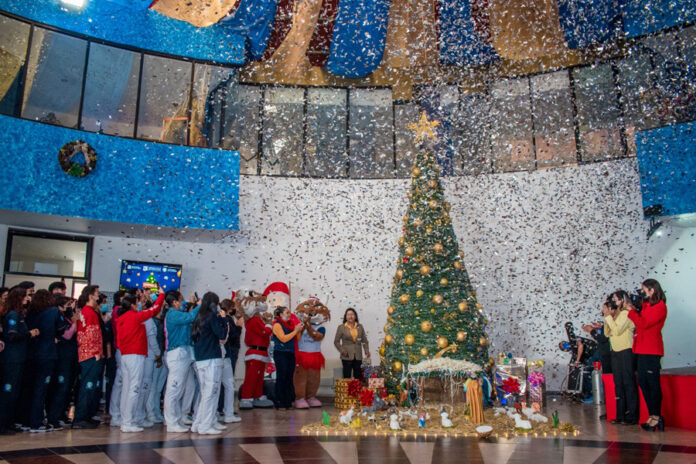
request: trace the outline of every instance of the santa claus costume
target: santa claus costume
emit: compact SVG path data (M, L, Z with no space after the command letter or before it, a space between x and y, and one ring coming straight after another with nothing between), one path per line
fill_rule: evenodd
M261 301L251 292L241 292L241 305L246 315L249 319L245 324L245 330L244 342L247 347L245 355L245 365L246 369L244 381L241 387L239 409L266 408L271 408L275 405L263 394L264 373L267 364L270 360L268 353L272 331L272 326L263 320L262 315L267 309L266 303Z

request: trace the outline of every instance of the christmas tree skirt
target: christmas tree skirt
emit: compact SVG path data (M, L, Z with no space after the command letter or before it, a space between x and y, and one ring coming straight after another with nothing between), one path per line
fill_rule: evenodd
M353 416L350 425L341 423L338 415L329 416L327 426L323 421L309 424L300 429L302 433L310 435L346 435L363 436L367 435L426 436L446 436L453 437L480 436L484 438L493 437L531 436L540 437L577 436L581 432L570 423L559 422L554 429L552 417L546 417L547 422L530 421L532 429L523 429L516 426L521 425L500 408L484 410L484 424L473 424L465 414L466 405L445 406L453 427L443 427L440 414L442 405L426 403L424 407L416 409L392 408L387 411L381 411L361 413L356 412ZM398 416L400 430L391 430L390 425L390 417L395 414ZM493 429L488 434L480 433L476 430L479 425L487 425ZM419 427L419 417L427 413L431 417L425 420L425 427ZM523 420L529 419L522 413Z

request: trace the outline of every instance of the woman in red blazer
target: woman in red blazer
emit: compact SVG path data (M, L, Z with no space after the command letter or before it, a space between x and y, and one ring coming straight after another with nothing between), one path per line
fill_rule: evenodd
M661 413L661 407L662 395L660 381L661 358L664 354L664 346L661 332L665 322L667 312L665 295L658 281L649 279L642 283L642 292L644 300L641 311L631 310L628 315L629 319L635 324L635 331L633 351L636 355L638 382L646 402L650 416L649 420L640 426L647 431L664 430L664 423Z

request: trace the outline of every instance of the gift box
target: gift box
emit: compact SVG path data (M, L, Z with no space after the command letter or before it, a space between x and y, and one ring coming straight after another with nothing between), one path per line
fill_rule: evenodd
M528 381L528 400L529 404L538 403L540 407L543 407L545 403L546 387L546 379L544 373L539 369L530 369L527 379Z
M359 408L360 404L359 396L354 396L350 395L348 385L354 379L338 378L334 380L334 390L335 394L334 399L334 405L337 410L346 410L352 407Z
M527 381L527 363L525 358L509 358L508 362L502 365L497 365L494 376L496 391L499 401L504 405L518 402L520 398L525 400L528 388ZM511 389L517 391L510 391Z
M381 365L362 365L363 378L368 378L375 377L380 378L384 377L382 367Z
M377 377L373 377L368 379L368 387L371 389L377 389L384 388L385 384L385 382L384 378Z

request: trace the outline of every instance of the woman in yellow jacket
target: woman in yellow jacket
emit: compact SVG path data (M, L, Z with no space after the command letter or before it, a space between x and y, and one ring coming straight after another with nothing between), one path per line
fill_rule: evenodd
M626 425L637 425L639 416L638 405L638 395L634 372L633 352L632 350L635 325L628 317L629 310L633 308L628 295L625 291L620 290L609 296L602 308L602 312L605 317L605 334L609 339L611 347L611 361L615 387L616 407L616 419L611 423Z

